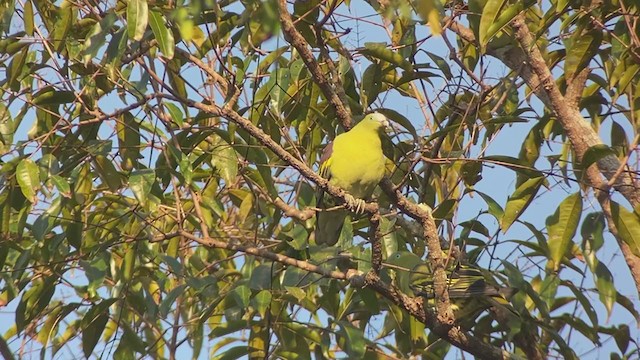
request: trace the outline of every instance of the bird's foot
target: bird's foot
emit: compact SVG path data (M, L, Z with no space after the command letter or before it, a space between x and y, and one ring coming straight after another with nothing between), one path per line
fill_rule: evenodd
M348 206L355 209L354 211L357 215L358 214L364 213L366 202L362 199L356 198L349 194L345 194L345 200Z

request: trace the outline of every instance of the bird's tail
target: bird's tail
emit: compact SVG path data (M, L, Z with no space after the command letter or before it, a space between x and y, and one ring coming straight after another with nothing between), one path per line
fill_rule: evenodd
M325 244L329 246L335 245L338 241L341 233L344 222L348 214L348 211L341 209L336 209L334 210L318 212L316 215L317 219L315 233L315 240L318 245Z

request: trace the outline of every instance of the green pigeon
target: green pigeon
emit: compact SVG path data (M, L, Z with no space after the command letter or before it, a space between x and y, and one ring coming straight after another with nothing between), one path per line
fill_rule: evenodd
M452 269L448 269L448 282L447 287L451 305L457 322L466 328L472 327L477 317L485 310L490 308L505 315L511 319L519 317L516 311L510 306L509 299L517 292L515 288L499 286L490 275L478 268L457 263ZM410 286L416 295L424 297L426 306L435 307L435 291L433 283L433 273L427 263L422 263L414 267L410 275Z
M385 173L385 157L382 150L381 137L389 123L386 117L378 112L375 112L367 115L349 131L338 135L333 142L326 146L320 160L320 175L328 179L330 184L347 191L347 201L350 206L355 207L357 213L362 212L365 204L364 200L369 198ZM318 196L318 208L327 209L317 213L315 240L317 244L335 245L339 238L345 220L349 212L343 208L331 208L331 199L326 199L322 191Z

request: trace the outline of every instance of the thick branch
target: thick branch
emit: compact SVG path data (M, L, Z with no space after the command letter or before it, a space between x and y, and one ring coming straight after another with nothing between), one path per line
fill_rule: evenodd
M186 238L206 246L233 251L237 251L292 266L327 277L339 280L349 280L353 283L358 282L352 278L360 276L355 272L348 272L348 275L339 271L330 271L313 264L269 251L265 249L231 242L220 241L210 238L201 238L182 230L177 233ZM464 332L457 327L451 326L430 326L439 335L449 341L454 345L483 359L519 359L515 355L488 344ZM424 310L421 298L411 298L398 291L395 287L386 285L375 272L369 272L364 278L364 285L370 287L405 310L425 324L437 324L434 315Z
M423 224L425 237L430 251L430 260L434 269L434 284L439 315L438 320L430 323L433 331L454 345L479 357L490 359L502 359L513 358L515 356L498 348L484 343L478 339L463 332L457 327L453 326L454 319L446 290L446 276L442 254L434 220L429 209L411 202L396 189L389 179L384 179L380 185L402 211ZM222 107L207 104L183 98L168 88L177 101L214 115L223 117L241 127L285 162L293 167L308 179L335 197L345 200L345 191L330 184L316 173L303 162L288 152L248 119L241 116L228 104ZM334 91L333 86L322 73L305 40L296 30L286 9L286 0L279 0L282 21L285 34L300 53L305 63L323 92L336 109L336 113L344 125L350 125L351 118L344 105ZM297 267L326 276L338 279L347 279L347 275L341 272L326 270L309 263L278 254L272 253L264 249L219 241L210 238L201 239L180 230L181 235L205 245L243 252ZM400 307L413 309L409 312L422 321L428 320L423 311L413 305L416 301L401 294L395 301ZM375 290L386 296L399 293L386 291L383 283L372 273L376 281L369 283ZM364 210L374 217L379 215L378 203L367 203ZM236 88L230 103L233 103L239 92ZM157 81L157 74L150 74Z
M573 93L568 100L562 95L540 51L536 45L533 37L524 21L524 16L521 14L515 18L512 25L516 31L516 38L520 44L521 48L511 47L497 49L489 46L486 50L488 54L497 58L521 76L542 102L549 108L553 110L559 121L567 133L578 161L580 161L588 148L602 143L596 132L583 118L574 100ZM638 186L629 173L625 173L614 181L613 187L618 191L635 207L640 204L640 192L636 191ZM597 166L601 173L609 179L613 178L616 171L621 166L619 161L615 156L611 155L598 160ZM461 39L475 44L476 40L472 31L449 18L451 22L450 27ZM582 73L573 80L571 86L579 88L580 77L586 74Z
M283 255L271 252L265 249L252 246L243 245L236 242L229 242L216 240L209 237L201 238L194 235L186 231L182 231L177 232L182 236L188 239L199 243L206 246L240 252L278 262L283 264L297 267L304 270L322 275L331 278L341 280L346 280L347 278L345 273L338 271L331 271L305 261L300 260Z
M522 15L516 17L512 25L516 31L516 38L520 44L521 48L513 47L502 49L487 48L487 53L499 59L523 78L542 102L555 113L560 123L567 132L577 159L579 161L589 147L602 143L597 134L581 115L578 107L577 92L580 87L579 83L573 84L568 90L567 99L561 94L552 76L551 72L534 41L533 37L525 23ZM604 174L609 180L613 179L612 186L624 196L635 208L640 204L640 192L636 191L637 184L628 172L617 174L622 165L615 156L607 156L597 162L597 167L591 166L586 172L586 179L588 183L594 190L607 219L608 228L615 237L621 249L636 283L637 289L640 293L640 259L631 252L629 246L622 241L612 220L609 203L608 194L597 189L608 189L607 183L603 182L600 173ZM450 18L451 24L449 28L465 41L475 43L476 39L472 31ZM580 73L573 81L579 82L584 74Z
M560 91L540 51L537 46L531 33L525 23L524 16L521 14L515 18L512 25L515 30L515 35L524 53L527 63L539 80L541 85L536 93L543 92L548 100L545 104L551 108L566 132L578 161L580 161L589 148L602 143L598 135L590 125L584 120L577 105L567 101ZM640 192L636 191L638 186L628 172L617 178L613 186L619 192L635 207L640 205ZM601 173L609 179L613 177L620 165L619 160L612 154L599 160L597 166Z
M422 299L411 298L403 294L392 286L387 286L374 272L368 272L365 277L365 284L402 308L420 321L426 324L439 336L459 348L473 354L478 358L485 359L520 359L515 355L510 353L499 348L486 343L476 338L461 330L459 327L440 324L433 313L424 311Z
M552 109L565 130L570 141L577 160L581 160L588 148L602 143L596 132L583 118L576 104L571 104L561 93L540 51L535 43L532 35L525 23L523 15L518 15L512 25L515 30L515 35L523 50L529 66L540 80L541 87L537 90L546 94L548 101L547 105ZM619 243L636 284L636 288L640 293L640 258L634 255L618 235L618 231L615 227L610 210L608 194L599 190L607 188L595 166L591 166L586 172L586 179L589 185L593 188L607 218L608 227ZM637 185L628 172L616 176L621 165L616 156L610 155L599 160L596 167L609 179L613 179L613 187L618 191L636 208L640 203L640 192L636 191Z
M237 124L279 157L297 170L304 176L334 196L344 200L346 192L328 183L328 181L317 174L304 163L285 150L269 136L248 120L226 106L222 108L182 98L175 99L199 109L227 119ZM468 335L452 325L453 317L445 316L445 324L439 321L427 323L434 331L452 344L464 350L483 358L494 359L514 359L514 355L482 342L476 338ZM259 248L224 242L211 239L201 239L180 230L183 236L208 246L217 247L235 251L240 251L297 267L337 279L348 279L343 272L325 270L312 264ZM401 194L399 190L394 190L393 185L389 179L384 179L381 185L402 211L424 223L430 223L425 230L426 237L431 249L434 248L433 241L437 241L437 248L440 249L439 240L435 228L435 224L429 210L411 202ZM449 308L445 313L451 311L446 293L446 275L442 263L439 267L436 261L434 287L441 292L437 299L447 299L443 302ZM427 320L423 310L421 316L419 310L412 304L416 301L403 295L398 296L398 291L392 300L398 305L406 309L411 307L410 313L423 322ZM378 213L378 203L366 203L365 210L370 214L374 215ZM392 293L381 287L381 281L370 286L388 298ZM441 256L442 251L433 250ZM371 273L378 279L376 274Z

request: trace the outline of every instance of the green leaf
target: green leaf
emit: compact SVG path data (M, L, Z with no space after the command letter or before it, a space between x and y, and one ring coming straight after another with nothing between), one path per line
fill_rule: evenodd
M477 220L469 220L459 224L459 226L463 228L467 231L470 232L472 231L480 234L488 238L490 237L490 235L489 231L483 223Z
M232 290L231 294L237 305L241 307L242 308L246 308L249 304L250 299L251 291L248 286L243 284L236 287Z
M566 79L571 80L574 76L585 68L594 57L602 41L602 31L593 31L586 34L581 34L576 31L570 40L567 47L567 54L564 65L564 70Z
M129 38L139 42L143 37L147 27L149 19L147 0L129 0L127 6L127 29Z
M272 296L271 292L268 290L260 290L251 301L252 306L256 309L262 318L265 318L267 310L271 304Z
M250 348L247 346L238 346L227 349L220 356L215 358L217 360L233 360L237 359L244 358L246 357L248 353Z
M67 37L72 28L74 17L75 19L73 6L61 6L58 11L58 18L53 29L51 33L51 41L55 50L55 51L59 52L65 48L67 41Z
M100 287L104 285L104 280L107 275L109 268L109 256L105 253L98 256L94 256L96 257L90 261L86 261L82 260L79 263L82 268L85 272L89 281L88 287L90 291L95 291Z
M578 192L569 196L561 202L554 214L547 219L546 224L549 238L548 243L550 254L550 264L556 272L559 268L563 258L571 246L573 237L576 233L582 210L582 200L581 193Z
M593 274L596 280L596 287L598 290L598 295L600 300L607 310L608 315L611 316L614 304L616 303L617 297L617 293L612 274L606 265L599 261L598 262L593 272Z
M611 201L611 209L613 221L617 229L619 237L629 246L631 250L636 256L640 256L640 220L636 214L627 210L614 201Z
M523 175L528 178L535 178L540 177L544 175L540 171L536 169L531 167L525 160L509 156L499 155L490 155L479 159L488 162L506 167L515 171Z
M454 215L455 210L457 203L458 205L458 200L454 199L446 199L439 204L433 211L432 215L433 215L434 219L439 220L447 220L451 219Z
M108 12L101 21L93 26L86 39L83 45L83 59L85 63L89 63L97 56L98 52L102 50L106 42L106 38L117 19L115 12Z
M618 347L622 353L626 353L629 343L631 339L629 326L625 324L621 324L615 331L613 336Z
M442 26L440 20L439 1L433 0L416 0L416 11L421 18L423 20L427 22L433 35L440 35L442 32Z
M379 226L379 230L382 235L382 239L381 240L386 257L390 256L392 254L398 250L398 240L396 235L395 226L396 219L389 220L388 218L382 217Z
M228 186L232 185L236 180L238 173L239 160L233 147L221 139L220 139L212 149L211 163Z
M379 112L390 120L406 129L409 133L411 135L415 138L418 136L415 128L409 119L408 119L403 115L396 111L391 109L382 108L377 110Z
M272 266L270 265L262 264L257 267L251 272L251 276L249 282L249 288L255 290L270 290L272 287Z
M129 171L135 167L137 161L140 156L140 132L139 130L140 126L133 115L129 112L126 112L121 115L116 123L117 136L120 156L122 160L121 165L123 170Z
M365 48L359 51L364 55L373 58L385 61L395 65L407 71L413 71L413 65L401 55L399 53L388 48L386 43L370 42L365 43Z
M534 198L545 179L544 177L536 177L527 180L517 188L507 201L502 219L501 218L500 227L503 232L506 232L514 222L518 219Z
M482 179L482 174L483 166L481 162L477 161L467 161L463 163L460 169L460 175L464 181L465 185L471 187L477 183Z
M37 199L36 195L41 186L39 178L39 171L38 167L32 159L23 159L18 164L16 170L16 178L23 195L32 203L36 203Z
M582 225L581 230L581 235L583 239L583 252L587 248L587 244L589 250L594 252L600 249L604 243L604 239L603 234L605 226L604 216L602 212L594 212L588 214L585 218Z
M337 333L343 337L342 341L338 341L340 345L350 358L357 359L362 359L366 350L365 345L365 341L364 334L362 330L354 327L350 324L345 322L340 322L341 329Z
M85 164L81 168L74 180L75 183L73 193L75 199L78 203L82 203L89 198L92 188L93 184L93 180L89 163L85 161Z
M489 214L493 215L496 219L499 223L500 222L504 214L504 210L503 209L493 198L486 194L478 191L476 190L475 192L482 197L485 202L487 203L488 209Z
M494 37L497 34L503 29L519 14L524 10L537 2L533 1L518 1L510 5L500 13L496 20L492 23L491 23L486 31L484 39L480 41L483 49ZM492 46L506 46L500 39L500 43L492 43ZM500 34L497 36L501 39L506 34ZM481 27L483 24L481 21Z
M574 294L577 301L578 301L589 318L593 326L597 326L598 322L598 317L596 312L592 304L590 299L585 295L584 289L579 288L569 281L564 281L563 285L571 290Z
M145 170L133 171L129 179L129 185L136 198L140 203L143 207L146 203L152 186L155 180L155 171L152 169L143 169Z
M25 47L18 53L12 57L9 67L6 72L9 86L10 89L16 92L20 90L20 82L22 79L23 69L26 63L27 58L29 53L28 47Z
M32 4L31 0L27 0L24 4L23 9L23 14L24 28L27 35L32 36L34 35L34 13Z
M176 301L179 296L185 293L185 289L187 288L187 284L183 284L176 287L169 292L162 301L159 307L159 314L162 318L166 318L168 316L169 312L176 308Z
M624 71L618 82L618 88L617 90L619 94L624 93L627 89L628 85L633 81L631 80L637 79L637 74L640 73L640 65L634 64L626 67L628 68Z
M94 306L87 312L82 320L83 324L84 324L82 334L82 344L83 352L86 358L90 357L104 330L109 319L109 311L108 307L100 306L102 303L100 305Z
M167 59L172 59L174 55L175 47L175 43L171 28L167 26L163 15L159 11L152 10L149 14L149 22L160 49L161 51Z
M299 287L285 286L286 293L292 295L300 302L306 298L306 294L304 290L303 289Z
M363 107L369 107L377 98L382 86L382 76L381 67L379 63L373 63L367 67L362 76L362 99L364 100Z
M172 120L181 128L184 126L184 120L182 112L175 104L167 102L164 103L170 115Z
M481 48L484 53L484 49L491 38L499 28L494 31L493 34L489 33L489 30L496 21L501 10L507 1L505 0L488 0L484 6L480 20L479 31L479 40Z
M631 314L632 314L636 321L636 322L640 322L640 314L635 308L634 302L629 299L629 298L618 292L616 296L616 302L623 307Z
M353 244L353 239L354 235L353 228L352 219L350 215L347 215L344 220L337 244L338 247L343 248L350 248Z
M98 174L102 180L108 187L110 191L115 192L121 188L122 184L122 180L121 175L116 169L112 162L106 156L102 155L97 155L94 159L95 170Z
M48 86L34 94L33 104L38 105L56 105L70 103L76 100L75 92L71 91L62 91L50 86Z

